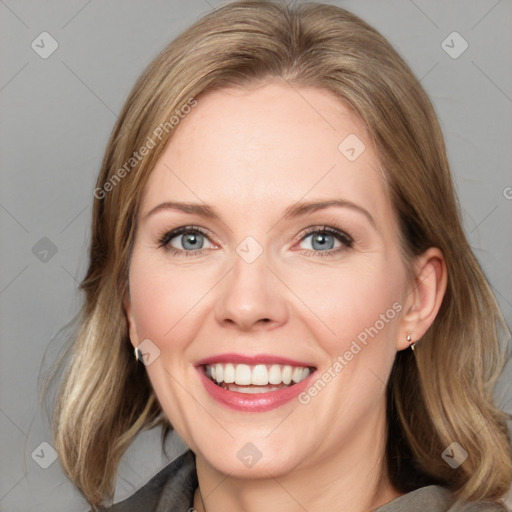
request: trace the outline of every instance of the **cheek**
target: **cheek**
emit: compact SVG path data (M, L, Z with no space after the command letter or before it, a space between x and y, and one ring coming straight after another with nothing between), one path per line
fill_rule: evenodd
M189 271L170 267L160 261L156 261L142 251L138 253L134 251L130 269L130 294L132 313L137 333L138 343L148 339L158 348L161 357L157 357L154 362L146 367L149 378L165 413L175 428L185 433L188 427L183 422L187 415L188 394L183 392L183 388L173 376L184 375L190 371L190 364L187 358L187 351L193 340L197 338L202 324L198 316L200 312L201 299L212 286L203 274L200 280L197 272Z
M163 339L170 335L181 323L189 323L202 296L211 288L207 277L203 272L200 280L197 272L185 269L168 267L162 262L155 263L149 258L134 255L130 269L130 299L139 337L155 338L155 340Z
M315 338L322 341L323 348L332 359L350 349L354 341L363 348L370 348L370 342L374 340L379 342L373 344L372 350L365 350L367 356L395 350L396 333L402 308L401 301L405 275L399 258L395 258L393 264L384 260L376 262L365 258L360 258L353 264L339 267L328 272L320 268L309 272L309 279L305 281L296 280L294 288L315 318L308 324L315 329ZM359 353L356 345L352 351Z

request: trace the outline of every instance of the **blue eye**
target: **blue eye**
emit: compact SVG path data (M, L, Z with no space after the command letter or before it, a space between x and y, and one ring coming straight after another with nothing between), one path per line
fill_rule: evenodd
M325 226L321 229L312 230L301 238L301 243L309 239L308 246L310 247L302 248L301 253L322 256L333 255L344 249L352 247L353 241L351 237L345 233L336 229Z
M311 245L313 249L318 250L329 250L333 248L336 242L334 235L322 233L316 233L306 236L304 240L311 237Z
M163 236L159 241L159 245L170 249L174 248L178 252L185 252L200 251L205 248L204 245L206 240L210 243L206 235L200 229L187 226L185 226L169 232L163 235Z
M312 228L300 238L300 245L307 241L307 247L301 247L299 253L309 256L333 256L340 252L353 246L353 240L348 234L335 228L325 226L322 228ZM192 226L183 226L165 233L159 239L158 246L170 251L176 256L190 256L203 254L205 249L211 249L215 246L210 240L206 233L200 228Z

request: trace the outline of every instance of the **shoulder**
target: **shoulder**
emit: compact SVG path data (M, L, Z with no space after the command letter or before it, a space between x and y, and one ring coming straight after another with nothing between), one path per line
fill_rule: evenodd
M197 484L197 477L195 467L195 458L193 452L188 450L164 468L130 497L107 508L100 509L101 512L157 512L171 510L178 512L187 511L190 507Z
M431 485L432 486L423 487L400 497L378 508L373 512L423 512L427 510L430 512L508 512L504 506L497 503L485 502L475 502L456 505L453 505L453 494L447 489L441 486Z

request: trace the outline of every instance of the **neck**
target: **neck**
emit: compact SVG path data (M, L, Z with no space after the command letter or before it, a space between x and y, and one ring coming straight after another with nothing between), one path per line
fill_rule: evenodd
M248 479L224 474L217 471L199 454L195 455L199 485L194 498L194 508L199 512L232 512L242 510L249 512L268 510L275 512L288 512L292 510L315 512L334 510L341 512L368 512L400 496L399 492L393 488L387 475L385 456L385 414L383 424L371 424L371 418L354 439L321 456L316 455L308 464L304 464L287 473L274 475L268 472L268 478Z

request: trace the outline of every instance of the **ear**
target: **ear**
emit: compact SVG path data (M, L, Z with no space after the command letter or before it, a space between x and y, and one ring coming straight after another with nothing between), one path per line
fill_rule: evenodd
M133 310L129 293L128 289L123 296L123 307L127 321L128 331L131 343L134 348L140 344L139 339L137 332L135 319L133 314Z
M431 248L415 259L414 266L414 273L415 277L411 283L405 303L404 313L398 335L397 350L402 350L410 347L407 338L409 334L413 343L421 339L433 322L441 306L447 284L447 271L443 253L437 248Z

